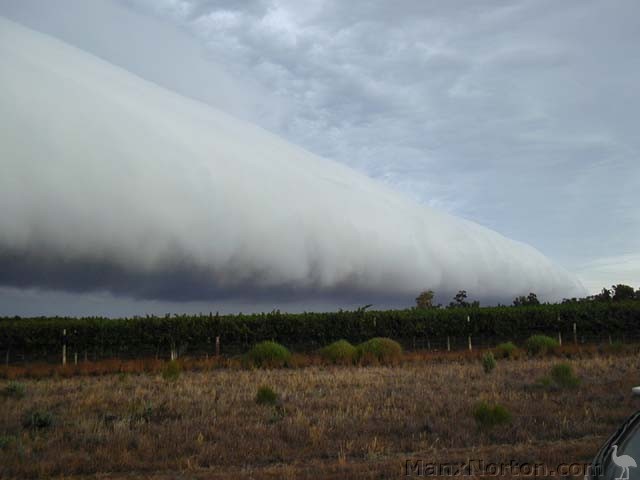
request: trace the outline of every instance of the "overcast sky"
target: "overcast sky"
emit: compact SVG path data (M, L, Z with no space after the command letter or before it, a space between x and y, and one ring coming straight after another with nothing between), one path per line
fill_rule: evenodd
M579 277L591 292L619 281L640 287L640 158L640 94L640 4L634 1L411 1L397 2L185 0L59 1L1 0L0 14L77 46L153 82L209 104L257 124L317 154L344 163L432 207L472 220L514 239L528 243ZM51 303L63 305L72 313L87 311L94 302L125 312L139 313L149 307L99 296L72 299L52 293ZM4 299L26 314L35 291L3 290Z

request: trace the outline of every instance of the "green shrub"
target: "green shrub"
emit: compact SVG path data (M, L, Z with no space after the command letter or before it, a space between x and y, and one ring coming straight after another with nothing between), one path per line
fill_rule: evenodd
M20 399L24 397L26 393L26 389L23 383L16 382L13 381L8 383L8 384L3 391L3 396L8 397Z
M516 345L512 342L505 342L496 346L494 350L495 356L498 358L515 358L517 354L518 349Z
M181 366L176 360L172 360L167 363L162 372L163 378L168 381L176 381L179 377L181 373Z
M473 416L479 428L484 429L489 429L501 425L507 424L511 422L511 414L504 406L497 404L490 404L486 402L479 402L474 407L473 412Z
M554 350L560 346L557 340L551 337L544 335L533 335L526 340L525 347L527 351L530 355L544 355Z
M400 344L392 339L381 337L376 337L362 343L356 347L356 359L362 363L378 362L383 364L394 363L400 359L402 355L402 348Z
M356 356L356 348L352 344L345 340L339 340L321 349L320 354L323 359L328 362L334 364L348 365L353 363Z
M258 390L255 399L256 403L260 405L276 405L278 402L278 396L276 392L272 388L268 386L261 386Z
M553 366L550 371L549 375L546 375L538 379L534 385L534 387L550 389L569 389L578 387L581 382L580 378L576 376L570 364L566 363L560 363Z
M271 410L271 414L267 421L270 424L275 424L281 422L286 416L286 411L283 407L275 405L277 406Z
M285 346L273 341L265 341L255 345L248 353L247 356L249 360L254 366L270 368L286 366L291 358L291 353Z
M134 401L129 407L128 415L128 419L131 425L138 423L144 423L148 424L152 422L153 419L159 417L155 411L153 404L149 402L144 403L140 401Z
M9 448L10 447L15 443L16 439L14 436L10 436L2 435L4 436L0 436L0 450L4 450Z
M534 387L536 387L549 388L553 386L552 379L548 376L544 376L540 378L539 378L534 385Z
M484 372L488 375L496 366L496 361L494 355L490 352L488 352L483 355L481 360Z
M625 350L625 346L622 342L618 341L615 341L605 347L605 351L606 353L619 354L624 352Z
M553 366L550 373L550 380L556 385L561 388L574 388L580 385L580 379L576 376L571 365L567 363L560 363Z
M42 430L50 428L54 426L55 421L55 417L51 412L47 411L37 410L28 412L23 416L22 427L35 430Z

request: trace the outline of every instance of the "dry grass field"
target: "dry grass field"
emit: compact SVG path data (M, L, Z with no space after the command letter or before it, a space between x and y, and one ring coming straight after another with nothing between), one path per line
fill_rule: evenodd
M574 352L571 359L554 358L499 360L494 370L486 375L477 356L432 359L415 355L394 366L334 367L315 365L289 369L257 370L226 367L183 371L174 379L159 372L64 376L36 379L0 380L0 478L145 478L149 479L306 478L403 478L407 459L444 463L468 460L542 462L552 467L560 463L587 462L610 433L640 405L630 394L630 387L640 383L640 357L634 353L615 355ZM471 411L480 400L503 405L511 413L510 423L480 429ZM570 363L582 381L576 389L541 385L536 382L561 360ZM268 384L280 395L276 405L258 405L255 399L258 388Z

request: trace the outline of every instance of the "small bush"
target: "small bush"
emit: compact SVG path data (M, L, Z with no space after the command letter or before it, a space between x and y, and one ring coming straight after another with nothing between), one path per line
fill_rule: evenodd
M55 422L55 418L53 414L48 411L44 411L37 410L26 413L23 418L22 425L25 429L42 430L47 429L53 427Z
M356 348L352 344L345 340L339 340L323 348L320 352L321 357L327 362L334 364L347 365L353 363L356 356Z
M526 349L529 354L534 356L539 355L544 355L555 350L555 349L559 347L559 344L557 340L551 337L544 335L533 335L526 341L525 346Z
M292 368L304 368L321 363L317 356L310 355L306 354L292 353L290 359L286 362L286 366Z
M15 443L16 439L14 436L8 436L4 435L6 436L0 436L0 450L4 450L9 448L10 447Z
M18 382L12 381L7 385L3 391L3 396L8 397L20 399L24 397L26 393L26 389L24 384Z
M176 360L172 360L167 363L162 372L163 378L168 381L176 381L179 377L181 373L181 366Z
M402 348L400 344L391 339L382 337L376 337L360 344L356 348L356 359L362 363L369 363L376 362L384 364L397 362L401 358L402 352Z
M133 424L140 423L147 424L151 423L154 418L158 418L158 414L156 412L152 403L150 402L143 403L139 401L134 401L129 407L128 418L130 425L135 425Z
M616 341L604 347L604 351L607 353L614 354L620 354L624 352L625 350L625 346L622 342L618 341Z
M260 405L276 405L278 401L278 396L276 392L272 388L268 386L263 386L258 389L255 399L256 403Z
M507 342L499 344L495 347L494 352L495 356L502 359L509 358L515 358L517 355L518 347L512 342Z
M486 374L489 374L496 366L496 361L494 355L490 352L488 352L483 355L481 360L482 362L483 369Z
M580 385L580 379L576 376L571 365L567 363L561 363L553 366L550 373L550 380L556 385L561 388L574 388Z
M551 388L553 385L551 378L548 376L544 376L540 378L539 378L534 385L534 387Z
M473 410L473 416L479 428L484 429L489 429L501 425L507 424L511 422L511 414L504 406L497 404L490 404L486 402L481 402L476 404Z
M286 366L291 358L291 353L287 348L277 342L269 341L265 341L255 345L248 353L247 356L250 362L257 367L281 367Z
M266 420L270 424L274 424L282 421L286 416L286 411L283 407L279 406L276 406L272 411L270 417Z

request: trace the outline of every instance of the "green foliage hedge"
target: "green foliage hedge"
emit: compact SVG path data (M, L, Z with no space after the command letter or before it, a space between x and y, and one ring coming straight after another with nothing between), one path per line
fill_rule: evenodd
M203 347L213 352L216 336L220 336L223 353L245 351L253 344L270 339L301 349L313 350L342 338L354 344L376 337L388 337L398 340L427 339L443 341L447 336L457 337L474 336L502 340L528 338L533 332L556 336L559 331L566 338L572 338L573 322L577 324L579 335L625 334L630 336L640 334L640 301L622 302L591 302L536 306L440 309L416 309L377 311L368 310L289 314L279 312L245 315L185 315L158 317L154 316L121 319L56 317L50 318L0 318L0 351L8 350L21 353L59 355L62 341L62 330L66 329L69 352L76 351L103 356L115 352L121 355L168 351L173 342L181 348Z

